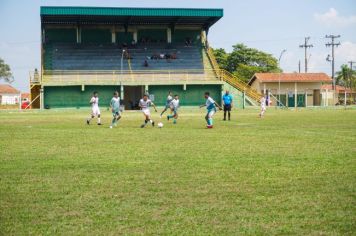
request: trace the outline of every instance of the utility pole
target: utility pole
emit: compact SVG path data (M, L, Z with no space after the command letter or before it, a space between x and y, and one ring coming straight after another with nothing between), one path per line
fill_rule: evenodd
M301 61L299 59L298 66L298 70L300 74L301 72Z
M325 38L330 38L331 40L331 42L325 43L326 47L330 47L331 45L332 49L331 61L332 63L332 71L333 89L334 93L333 100L335 106L336 87L336 83L334 73L334 66L335 58L334 51L335 45L337 48L340 44L340 42L336 43L335 44L335 39L338 38L340 38L340 35L326 35ZM328 57L330 56L329 54Z
M313 45L312 44L308 44L308 42L310 38L311 37L305 37L305 41L304 44L300 45L300 48L304 48L305 52L305 73L307 73L308 69L308 62L307 53L307 49L313 47Z
M353 63L356 63L355 61L351 61L347 62L350 63L350 72L349 79L350 85L349 83L351 91L353 90L352 84L352 80L353 68Z

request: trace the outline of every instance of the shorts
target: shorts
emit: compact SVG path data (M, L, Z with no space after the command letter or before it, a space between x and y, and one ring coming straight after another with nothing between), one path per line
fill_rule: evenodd
M142 113L143 111L144 115L148 116L152 115L151 114L149 109L142 109Z
M100 111L99 107L93 107L92 110L91 114L92 116L96 116L100 115Z
M224 112L229 111L231 111L231 104L228 104L224 105Z
M177 115L178 111L178 108L171 108L171 110L174 116Z
M208 109L207 116L208 118L212 118L212 116L216 113L216 109L210 109L209 111Z
M116 117L121 115L120 111L116 111L112 112L113 117Z

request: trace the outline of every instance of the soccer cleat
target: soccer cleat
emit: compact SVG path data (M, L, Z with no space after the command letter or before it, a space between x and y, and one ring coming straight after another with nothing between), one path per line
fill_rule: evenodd
M112 129L114 127L111 126L108 128Z
M96 124L99 125L103 125L100 123Z
M146 126L143 124L139 127L144 128Z
M209 129L213 128L213 125L207 125L208 130Z
M87 118L86 122L88 126L90 123L90 122Z
M155 122L153 120L152 125L153 128L155 126Z
M170 118L168 114L167 117L168 122Z
M178 122L175 120L174 119L173 124L176 124Z

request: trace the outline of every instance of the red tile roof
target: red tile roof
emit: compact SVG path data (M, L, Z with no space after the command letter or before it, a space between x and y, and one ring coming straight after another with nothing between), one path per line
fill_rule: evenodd
M321 90L333 90L333 88L332 84L326 84L321 86ZM338 85L336 85L336 92L338 93L342 92L340 93L344 93L345 89L345 87ZM355 93L356 91L351 92L353 91L349 88L346 88L346 92L349 93Z
M332 81L331 77L330 77L324 73L255 73L251 80L249 82L250 86L256 79L260 82L278 82L280 79L280 82L326 82L330 83Z
M30 98L30 94L28 93L22 93L21 95L21 99L29 99Z
M0 94L18 94L21 92L10 85L4 84L0 84Z

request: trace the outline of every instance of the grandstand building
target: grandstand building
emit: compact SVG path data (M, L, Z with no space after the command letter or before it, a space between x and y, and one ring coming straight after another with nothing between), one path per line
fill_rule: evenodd
M88 100L93 91L98 91L101 99L101 104L109 104L113 91L119 90L126 109L135 109L138 100L147 91L150 95L152 100L158 105L164 105L168 90L179 94L183 105L197 105L203 102L202 94L207 90L220 103L221 93L224 88L228 88L236 95L236 99L247 100L252 105L261 95L224 70L220 70L208 45L207 37L209 30L223 15L223 9L128 8L76 7L41 7L41 70L31 74L30 83L32 108L80 107L88 105Z

